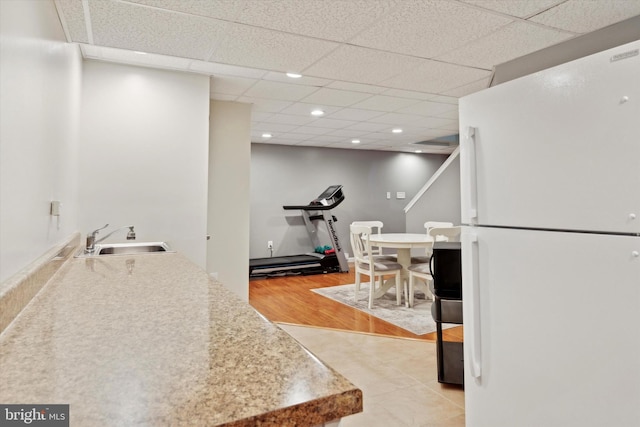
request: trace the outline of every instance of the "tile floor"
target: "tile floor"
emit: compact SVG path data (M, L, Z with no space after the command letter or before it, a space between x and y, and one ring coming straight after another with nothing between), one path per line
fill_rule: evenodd
M465 427L464 407L464 391L459 387L444 385L437 382L436 353L435 343L431 342L384 337L318 328L280 324L280 326L319 358L346 377L363 391L364 401L364 412L344 418L339 427L405 427Z

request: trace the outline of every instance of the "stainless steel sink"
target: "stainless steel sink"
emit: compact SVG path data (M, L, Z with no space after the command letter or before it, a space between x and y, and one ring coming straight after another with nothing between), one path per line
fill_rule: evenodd
M78 253L78 257L100 256L111 255L129 255L134 254L157 253L175 252L171 248L166 242L135 242L130 243L99 244L95 246L94 253L85 253L83 249Z

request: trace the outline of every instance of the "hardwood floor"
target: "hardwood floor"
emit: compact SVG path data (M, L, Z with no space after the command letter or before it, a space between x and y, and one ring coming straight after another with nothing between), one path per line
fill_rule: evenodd
M417 335L370 315L312 292L311 289L355 283L355 276L352 271L348 273L337 273L301 276L290 276L261 279L251 279L249 286L249 303L259 312L271 321L290 324L311 326L396 337L435 341L435 332L423 335ZM443 336L446 341L462 341L463 331L461 326L445 330Z

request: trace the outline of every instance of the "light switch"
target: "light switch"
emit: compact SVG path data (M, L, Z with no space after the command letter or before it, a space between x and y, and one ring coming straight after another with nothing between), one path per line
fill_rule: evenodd
M405 199L406 195L405 192L397 192L396 194L396 198L399 199Z
M391 192L387 192L386 194L386 198L389 199L391 199Z
M60 201L53 201L51 202L50 211L50 215L53 216L59 216L60 214L60 209L62 205Z

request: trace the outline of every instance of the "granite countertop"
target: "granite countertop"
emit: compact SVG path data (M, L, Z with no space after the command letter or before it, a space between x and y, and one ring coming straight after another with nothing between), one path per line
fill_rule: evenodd
M151 426L219 426L313 426L362 411L362 392L342 376L313 356L285 332L261 316L252 308L179 253L71 258L0 336L0 402L26 404L70 404L70 426L146 425Z

